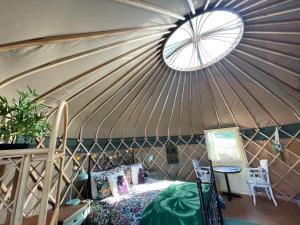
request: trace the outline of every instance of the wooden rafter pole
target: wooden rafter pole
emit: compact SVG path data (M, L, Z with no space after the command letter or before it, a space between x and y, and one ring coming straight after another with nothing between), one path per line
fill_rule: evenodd
M119 41L99 47L82 52L78 53L58 59L55 60L41 65L22 72L12 76L0 82L0 89L20 79L22 79L29 76L42 71L61 65L86 57L103 52L103 51L107 50L123 45L138 41L144 40L144 39L157 37L169 33L169 31L163 31L165 32L160 32L148 35L144 35L139 37ZM46 94L40 96L37 100L47 97L48 92L44 93Z
M116 109L125 101L135 89L139 87L140 88L138 92L138 93L142 90L145 85L145 83L141 83L147 78L150 79L154 72L159 68L159 64L162 63L160 62L157 56L157 61L154 63L149 64L145 66L143 70L139 71L140 75L141 74L138 78L138 82L137 80L130 89L120 100L105 116L99 123L97 128L96 135L96 140L99 136L99 134L101 127L103 124ZM110 133L109 136L110 140L112 137L112 133ZM135 99L137 96L134 97L134 98Z
M243 1L242 1L239 3L233 6L232 9L235 9L241 6L242 5L243 5L249 1L251 0L245 0Z
M97 66L76 76L70 79L63 82L58 85L40 96L37 100L43 99L49 96L53 93L60 90L73 83L79 81L92 74L93 73L100 71L103 68L127 56L129 56L137 52L138 51L144 50L148 48L150 46L156 45L158 43L164 39L162 39L160 38L153 41L151 41L145 44L127 52L120 55Z
M175 94L173 100L174 98L172 106L171 110L172 108L169 118L171 119L169 119L167 131L168 131L168 137L170 137L170 129L173 116L177 98L178 95L179 85L181 82L181 77L182 79L181 72L176 71L175 76L178 74L178 82L177 82Z
M235 97L239 100L240 103L245 109L250 116L255 128L258 129L258 126L255 120L253 115L251 113L246 105L243 100L242 100L232 84L228 79L226 75L225 77L215 64L214 65L215 69L217 70L222 79L226 81L226 82L230 87L233 92Z
M141 104L146 97L147 94L150 93L152 87L153 88L154 86L154 89L162 78L161 73L159 72L163 66L163 63L161 63L159 68L155 77L155 78L151 83L148 88L147 88L142 96L136 105L134 109L135 110L132 110L129 116L125 122L121 130L122 130L122 140L125 136L125 128L126 128L128 123L133 116L137 109ZM125 113L124 114L125 116Z
M248 18L250 19L246 19L243 21L247 22L261 19L265 19L266 18L278 16L286 14L294 13L298 11L300 11L300 7L294 7L296 8L285 10L281 10L277 12L273 13L269 13L266 15L254 17Z
M130 96L132 92L138 88L139 88L139 90L137 94L142 90L145 85L144 80L150 79L154 72L159 68L159 63L160 65L161 61L159 61L158 57L156 57L152 60L155 62L151 62L147 65L140 71L137 72L136 75L137 80L130 89L117 103L105 116L99 123L97 129L95 138L97 139L102 125L109 117L112 113L114 113L117 108ZM112 134L110 132L109 137L110 138L112 138ZM137 96L133 97L136 98ZM110 101L106 102L109 103L109 102ZM154 61L157 60L156 62ZM112 97L111 100L113 99ZM139 78L138 76L139 74Z
M275 100L277 100L287 107L290 112L299 120L300 120L300 110L296 107L290 101L288 102L281 96L275 93L264 85L258 81L250 75L243 69L235 65L235 63L230 60L226 58L224 59L242 74L258 86L267 93L274 97Z
M232 0L230 1L223 6L226 7L227 7L234 3L234 2L238 0Z
M75 34L59 35L55 36L51 36L33 39L15 42L11 43L3 44L0 45L0 52L15 50L21 48L30 47L38 45L42 45L54 43L61 43L73 41L81 41L91 39L109 37L126 34L130 34L134 32L139 32L157 30L166 30L177 26L174 24L168 24L166 25L159 25L140 27L127 28L112 30L92 32Z
M160 100L161 97L163 92L164 92L165 88L166 87L168 82L169 82L170 74L169 74L167 79L163 86L161 91L160 91L159 95L156 100L154 105L147 120L146 124L144 128L144 136L146 139L147 135L147 128L150 120L157 105L159 100Z
M151 86L156 80L159 77L158 74L159 69L161 69L163 64L161 62L157 68L153 71L148 79L144 85L141 85L141 87L136 95L133 99L127 106L125 109L114 123L110 130L109 137L109 139L112 139L113 132L118 122L120 122L123 117L123 116L128 114L131 106L133 105L140 95L141 95L140 100L142 100L145 95L148 91ZM124 134L122 131L122 138L124 138ZM146 76L147 72L144 76ZM145 90L144 92L143 94L143 90ZM139 104L140 103L136 104L139 105Z
M197 95L199 107L201 122L201 124L200 124L203 131L205 128L204 121L203 110L202 105L203 107L200 91L200 87L199 76L199 72L195 71L195 77L196 81L195 85L197 86Z
M173 89L173 85L176 77L175 75L175 71L170 71L171 74L173 74L173 78L169 87L169 89L165 98L164 103L159 116L158 120L156 124L156 136L158 139L159 135L159 125L161 121L164 111L171 94L171 90Z
M161 69L158 73L158 74L155 81L153 81L151 85L145 93L141 99L137 104L133 111L132 111L130 115L126 121L122 129L122 136L124 139L125 135L125 130L126 126L130 120L131 119L132 119L134 115L137 111L142 102L146 99L147 94L150 93L150 95L148 96L151 96L151 93L155 90L161 81L163 77L164 77L162 72L160 72L164 70L165 69ZM151 97L147 98L149 99ZM146 106L142 107L145 108L145 107ZM133 137L135 137L134 135ZM152 92L151 91L152 89Z
M227 71L230 76L241 86L244 92L245 93L251 98L253 99L256 104L262 108L265 113L269 116L276 126L277 125L279 124L274 117L259 101L248 89L233 73L229 71L229 69L221 62L219 62L219 63L225 71Z
M143 9L158 13L164 15L168 16L181 20L185 20L185 17L182 16L176 13L174 13L170 11L157 6L140 0L113 0L113 1L121 3L132 6Z
M209 5L211 0L206 0L205 3L203 10L204 11L206 11Z
M250 62L247 61L241 57L240 57L234 52L230 55L235 57L248 65L260 74L261 74L266 77L276 82L277 83L281 84L287 87L292 90L297 94L298 94L300 98L300 94L298 90L299 89L297 89L284 81L285 80L280 80L280 79L264 71L258 67L254 64Z
M196 11L195 13L195 8L193 2L193 0L186 0L193 15L195 15Z
M243 32L246 34L259 34L274 35L300 35L300 31L266 31L254 30L251 30Z
M84 86L76 93L67 98L67 102L69 102L75 99L79 96L85 93L91 89L93 87L98 84L102 82L103 80L108 79L115 75L118 72L120 72L125 69L124 68L134 63L138 63L141 58L142 57L146 55L151 49L150 47L149 50L144 51L130 59L126 61L126 62L115 69L109 72L87 86Z
M132 75L133 71L137 70L138 71L143 69L140 69L148 63L151 62L157 53L157 51L153 53L152 54L147 60L145 60L131 71L131 72L126 73L119 79L113 83L104 90L101 92L86 104L80 109L75 114L70 121L69 125L75 120L78 115L79 115L85 110L93 104L99 99L106 93L108 93L111 87L124 80L125 80L123 85L122 87L126 86L126 83L128 83L134 75ZM92 118L97 112L97 110L94 110L83 122L81 125L79 135L81 139L82 135L83 129L88 120ZM97 109L99 108L109 100L113 95L105 101L99 106L98 105ZM121 87L117 92L123 89ZM156 47L151 50L158 48Z
M270 9L281 6L282 5L284 5L291 2L294 2L294 0L287 0L283 1L280 1L276 3L272 3L272 4L265 7L264 7L254 10L251 12L243 14L244 17L248 17L248 16L258 13L263 12Z
M209 82L208 79L207 79L203 69L201 70L204 80L206 81L209 92L209 95L212 101L213 106L215 110L216 117L217 119L219 129L220 128L222 127L219 115L215 101L215 99L213 95L211 87Z
M124 68L125 67L135 62L148 52L149 51L144 51L140 53L127 61L115 69L107 73L98 79L87 85L82 85L75 93L68 97L59 100L65 100L66 102L70 102L88 91L93 87L98 84L102 82L106 79L108 79L113 76L118 72L122 71ZM52 110L48 115L48 119L51 117L56 110L58 106L55 106Z
M263 3L269 1L267 0L259 0L261 1L257 0L259 1L253 1L254 3L245 7L238 11L240 12L240 13L250 9ZM256 11L255 9L254 11Z
M263 58L256 55L252 54L248 52L246 52L237 48L234 51L238 52L243 55L247 56L253 59L260 61L262 61L267 64L278 69L286 72L297 77L300 77L300 74L294 71L279 65L269 60L267 60Z
M293 47L299 48L299 44L295 44L282 41L272 40L270 40L266 38L256 38L258 37L253 38L245 36L244 36L241 41L240 43L244 43L244 41L248 40L256 42L259 42L267 44L282 45L282 46Z
M224 95L224 94L220 88L211 71L209 67L207 68L208 72L208 73L213 81L213 82L215 85L221 98L223 101L230 115L234 122L235 126L239 127L238 126L238 123L234 115L234 114L229 106L227 101Z
M182 77L180 72L176 71L174 76L178 76L178 81L176 86L176 90L174 95L171 113L169 117L170 118L168 124L168 137L170 137L170 129L173 117L175 107L178 94L179 86L181 80L181 76Z
M134 123L133 130L133 135L132 135L135 140L136 137L136 127L138 123L139 122L142 115L146 109L149 103L152 98L154 93L163 82L167 82L166 81L167 78L165 79L161 79L157 85L152 91L146 103L142 109ZM166 74L166 66L167 68L166 64L163 70L161 70L162 75L163 74ZM166 76L163 76L163 78L167 77Z
M97 127L95 139L99 138L99 134L101 126L102 126L105 121L117 107L121 105L123 102L135 89L145 78L150 77L149 75L149 71L151 73L153 69L157 68L160 63L161 63L159 60L159 56L156 57L155 57L147 64L140 70L139 70L130 78L129 82L125 83L126 84L122 86L124 87L128 85L129 85L130 81L134 82L133 81L134 78L138 80L139 81L136 81L130 89L121 99L105 116L99 123ZM122 88L121 88L109 98L110 99L104 103L109 103L109 101L113 99L114 96L121 92ZM101 107L97 107L96 111L98 112L105 104L101 104ZM148 70L145 74L143 73ZM150 70L148 69L151 68Z
M184 73L183 77L182 92L181 90L180 106L179 114L178 125L179 123L178 131L178 135L180 138L181 134L181 123L182 113L183 103L185 88L186 77Z
M194 135L193 130L192 115L192 102L193 104L192 99L192 71L190 71L189 74L189 119L190 133L192 137Z
M224 1L222 0L218 0L214 6L214 8L216 8Z
M300 23L300 20L290 20L288 21L282 21L266 22L262 22L256 23L258 22L252 23L248 23L246 24L247 28L256 27L267 27L269 28L271 26L289 26L287 25L291 26L289 27L296 26Z

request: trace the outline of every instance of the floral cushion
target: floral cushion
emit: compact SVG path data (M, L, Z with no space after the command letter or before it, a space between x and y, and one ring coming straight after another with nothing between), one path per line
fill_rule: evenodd
M96 183L97 191L97 196L95 196L95 199L100 200L101 200L107 197L112 195L112 194L108 181L107 177L108 171L103 171L105 172L97 173L96 175L92 175Z
M133 186L134 185L145 183L144 173L144 169L142 164L140 162L139 164L135 164L131 166L131 172Z

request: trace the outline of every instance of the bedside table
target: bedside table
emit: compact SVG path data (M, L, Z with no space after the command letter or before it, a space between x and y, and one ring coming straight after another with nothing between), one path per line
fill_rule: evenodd
M147 176L150 178L159 180L160 178L160 171L156 170L152 171L147 171Z
M83 202L78 205L72 206L61 206L59 210L58 225L79 225L83 224L87 216L90 212L90 205L92 201L86 201L88 202Z

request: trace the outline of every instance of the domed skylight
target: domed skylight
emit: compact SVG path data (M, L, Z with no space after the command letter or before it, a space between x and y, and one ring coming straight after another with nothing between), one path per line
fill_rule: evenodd
M164 59L168 66L176 70L185 71L194 71L211 65L224 57L233 49L234 49L241 39L243 32L243 21L238 15L229 11L221 10L217 10L213 11L207 12L189 20L179 27L169 38L164 46L163 55Z

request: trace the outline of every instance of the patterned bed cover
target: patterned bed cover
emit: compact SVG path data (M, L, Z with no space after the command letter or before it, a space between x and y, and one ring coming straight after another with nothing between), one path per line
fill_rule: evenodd
M173 184L179 184L183 182L175 181L156 180L147 178L145 184L136 185L132 187L129 194L121 197L109 197L98 201L94 201L91 206L91 212L87 219L87 224L94 225L139 225L143 212L159 195L162 191L166 189Z

